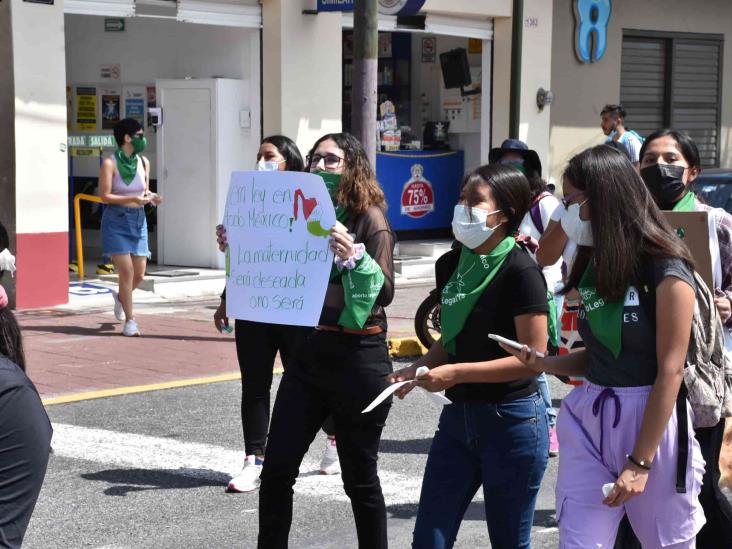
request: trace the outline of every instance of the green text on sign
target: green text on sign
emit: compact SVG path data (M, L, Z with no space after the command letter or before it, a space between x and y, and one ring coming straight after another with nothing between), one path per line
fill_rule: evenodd
M69 147L91 147L112 148L116 148L116 144L113 136L105 134L106 135L69 135L67 143Z

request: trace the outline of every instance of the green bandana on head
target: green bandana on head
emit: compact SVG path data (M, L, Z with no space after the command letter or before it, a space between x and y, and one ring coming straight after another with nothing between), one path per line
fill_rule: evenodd
M316 173L323 178L332 201L335 208L336 218L340 223L345 223L348 218L348 214L345 208L341 205L337 204L337 195L341 180L341 174L332 173L323 171L320 171Z
M673 207L672 211L689 212L695 211L695 201L696 197L695 193L690 191Z
M121 148L118 148L114 154L116 161L116 166L121 178L126 185L130 185L136 175L138 164L138 155L135 153L128 157Z
M622 348L622 328L624 304L624 299L612 302L598 295L596 287L594 266L590 262L580 281L578 288L587 317L590 328L595 338L610 351L617 360Z
M452 355L456 355L456 343L455 339L462 330L477 301L503 264L507 256L516 245L514 236L505 237L488 255L477 254L463 246L461 252L457 268L442 291L441 304L442 343L446 351Z

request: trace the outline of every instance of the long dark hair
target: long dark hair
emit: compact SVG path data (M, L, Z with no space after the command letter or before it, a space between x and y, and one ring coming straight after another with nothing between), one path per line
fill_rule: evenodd
M649 135L644 142L639 153L639 157L641 164L649 145L653 141L659 138L666 137L671 137L677 144L679 150L689 166L689 168L697 168L701 171L701 163L699 151L697 146L691 137L685 132L667 128L655 132Z
M282 135L272 135L263 139L261 144L269 143L276 147L285 160L285 169L288 171L296 171L300 172L304 170L304 161L298 147L292 139Z
M529 182L523 173L513 167L496 164L490 164L479 167L467 176L464 180L461 197L470 208L483 200L482 195L477 190L484 185L489 187L496 202L497 206L508 219L506 223L507 234L512 234L517 230L531 203L531 192Z
M352 135L348 133L331 133L323 136L317 140L308 154L308 159L312 157L319 144L327 140L332 140L345 154L345 164L336 200L350 212L356 214L362 213L372 206L376 206L385 211L386 203L384 193L376 179L376 175L360 142Z
M0 354L4 355L11 361L18 365L25 372L25 358L23 348L22 337L19 326L12 312L7 306L0 310Z
M593 260L595 264L596 286L599 295L612 301L622 299L628 287L640 274L641 261L646 257L680 258L693 267L694 263L688 248L676 235L657 206L638 173L624 154L602 144L579 153L570 160L563 176L574 187L583 191L589 202L594 247L580 246L564 292L577 287L589 262Z

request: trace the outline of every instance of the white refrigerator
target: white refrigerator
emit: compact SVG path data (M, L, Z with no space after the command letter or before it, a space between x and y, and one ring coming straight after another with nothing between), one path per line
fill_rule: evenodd
M158 210L157 224L158 265L224 268L224 255L218 251L215 240L215 227L222 219L231 172L255 169L255 161L260 139L260 128L252 126L251 107L251 92L248 81L229 79L156 80L157 106L163 110L161 124L157 129L158 164L157 169L158 190L164 201Z

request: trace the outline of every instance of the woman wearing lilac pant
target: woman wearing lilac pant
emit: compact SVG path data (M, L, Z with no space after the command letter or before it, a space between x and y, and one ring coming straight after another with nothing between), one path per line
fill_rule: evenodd
M556 491L556 505L561 548L612 547L622 515L626 513L643 547L694 548L696 534L706 520L698 500L705 463L693 434L691 410L678 418L675 407L681 386L695 299L695 287L690 252L672 231L628 159L603 145L582 152L570 161L563 178L578 190L561 222L565 233L580 246L566 288L579 290L583 303L579 316L579 330L587 348L564 357L539 358L528 348L513 353L534 369L562 375L584 375L588 382L574 390L563 402L558 421L558 434L562 449ZM688 447L688 456L679 455L679 447ZM606 498L602 490L607 483L612 488ZM654 290L656 310L644 307L653 302Z

